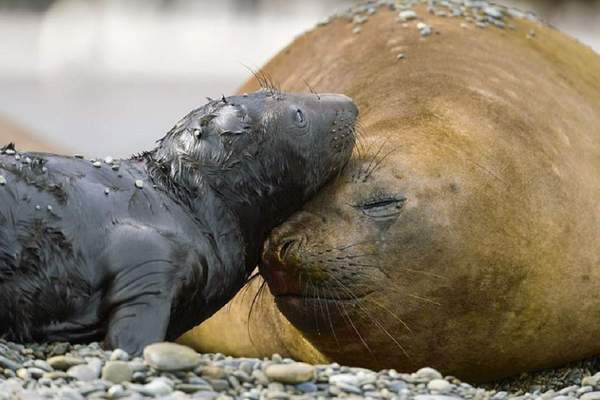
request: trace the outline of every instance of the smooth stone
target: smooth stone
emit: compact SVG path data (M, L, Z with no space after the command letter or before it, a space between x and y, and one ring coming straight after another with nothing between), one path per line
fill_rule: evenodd
M597 373L591 376L587 376L582 379L581 384L583 386L589 385L590 386L596 386L600 380L600 373Z
M390 390L396 393L398 393L402 390L407 388L407 383L403 381L392 381L388 383L387 386L389 389Z
M338 375L334 375L329 378L329 383L332 384L338 384L342 383L356 386L360 385L360 381L358 377L352 374L336 374Z
M53 369L65 371L74 366L85 364L85 361L82 359L70 356L60 355L59 356L55 356L48 359L47 362Z
M200 374L204 377L206 377L212 379L220 379L225 378L227 374L223 368L217 366L209 365L210 366L203 367L200 372Z
M188 347L173 343L164 342L162 343L157 343L147 346L144 350L144 359L147 364L156 369L163 371L192 370L201 363L201 356L192 349Z
M31 377L31 378L35 379L39 379L42 378L42 377L46 371L43 370L39 368L33 367L29 368L28 367L27 371Z
M69 378L69 376L66 372L62 371L50 371L52 372L48 372L44 373L43 378L52 380L61 379L65 379Z
M110 387L107 391L108 396L112 399L123 397L127 394L123 386L119 384Z
M483 11L484 13L489 16L493 18L499 19L503 18L503 15L500 9L496 7L490 6L488 6L483 9Z
M171 381L162 377L158 377L160 378L156 378L149 383L142 386L143 390L142 394L149 394L155 396L165 396L173 392L173 386Z
M185 393L195 393L201 391L210 391L213 389L210 385L206 384L198 384L185 383L181 384L177 384L174 389L181 391Z
M102 379L111 382L115 384L119 384L123 382L131 381L133 373L127 362L121 361L108 361L102 369Z
M434 379L430 381L429 382L427 386L429 390L438 392L443 393L450 391L452 389L452 385L447 381L443 379Z
M291 384L295 384L305 382L314 379L315 375L315 370L314 366L305 363L295 362L297 363L283 364L273 364L266 367L264 371L266 376L271 380Z
M290 397L290 395L288 393L284 392L267 392L266 398L275 400L276 399L289 399Z
M362 393L361 389L358 387L347 383L341 382L337 383L337 385L341 390L345 392L354 394L361 395Z
M461 398L459 397L449 396L445 395L416 395L415 397L414 395L414 400L457 400Z
M46 372L51 372L53 369L47 362L43 360L38 359L34 361L34 366L45 371Z
M399 16L400 20L405 22L406 21L412 20L417 18L417 15L415 11L411 10L404 10L399 13Z
M130 357L128 353L121 349L116 349L111 353L110 360L113 361L129 361Z
M313 393L317 391L318 391L318 389L317 385L311 382L307 382L296 385L296 389L304 393Z
M83 395L73 388L67 387L63 387L58 390L58 394L57 398L61 400L84 400L85 398Z
M87 365L77 365L68 369L67 374L72 377L78 380L83 381L91 381L97 379L99 376L95 369Z
M419 379L423 379L429 381L435 379L443 379L443 377L441 373L434 369L429 367L419 369L415 374L415 377Z
M16 376L21 379L25 381L26 381L32 378L31 377L27 369L25 368L21 368L16 371Z
M214 390L219 391L224 391L230 388L229 383L227 380L221 379L214 379L216 380L211 380L210 384Z
M595 391L593 392L589 392L582 395L579 399L582 400L600 400L600 391Z
M0 356L0 366L7 369L14 371L18 370L22 366L20 364L5 357L1 355Z
M201 392L196 392L192 397L192 398L197 399L201 399L212 400L220 396L220 394L213 391L199 391Z

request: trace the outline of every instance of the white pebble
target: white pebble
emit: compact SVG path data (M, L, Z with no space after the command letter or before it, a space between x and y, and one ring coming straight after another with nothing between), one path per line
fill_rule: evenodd
M432 379L428 384L428 389L432 391L436 391L440 393L445 393L451 390L452 386L449 382L444 379Z
M422 22L420 22L417 24L417 28L422 36L424 37L428 36L432 34L432 28L428 25Z
M113 162L113 157L109 156L107 156L106 158L105 156L104 162L107 164L112 164Z
M100 168L101 166L101 162L99 161L94 161L92 165L97 168Z
M412 20L417 18L417 14L412 10L404 10L406 11L401 11L399 14L399 19L402 21L407 21Z
M424 379L428 380L428 381L436 379L441 379L443 378L441 374L441 373L434 369L429 367L425 367L420 369L414 374L417 378Z
M6 185L7 183L7 181L5 177L1 175L0 176L0 185Z
M135 186L140 189L142 189L144 185L144 182L141 180L136 180L135 182Z

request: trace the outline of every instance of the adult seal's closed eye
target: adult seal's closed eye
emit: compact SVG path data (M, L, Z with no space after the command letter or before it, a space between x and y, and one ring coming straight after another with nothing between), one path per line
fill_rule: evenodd
M259 260L263 240L272 228L283 221L344 167L352 152L357 108L347 96L331 94L303 95L267 90L213 101L185 116L159 143L155 149L125 160L89 161L49 154L17 152L12 144L1 149L0 160L0 335L15 341L61 341L80 342L104 339L106 348L120 348L137 355L147 343L173 339L214 313L237 292Z

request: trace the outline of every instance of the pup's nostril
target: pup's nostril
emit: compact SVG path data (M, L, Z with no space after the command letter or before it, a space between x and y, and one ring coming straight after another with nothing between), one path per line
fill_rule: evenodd
M279 249L279 257L280 261L281 261L285 260L289 252L292 248L296 241L295 239L286 239L282 244Z

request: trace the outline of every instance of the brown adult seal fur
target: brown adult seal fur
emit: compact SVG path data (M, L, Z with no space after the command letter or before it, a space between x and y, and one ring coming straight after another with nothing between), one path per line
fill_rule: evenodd
M187 337L189 343L200 337L207 349L252 354L276 351L300 358L328 360L374 368L394 368L405 371L428 365L465 379L484 381L542 367L550 367L599 353L600 299L600 138L600 57L583 45L553 29L528 20L510 19L515 29L460 27L464 20L429 15L423 7L416 7L417 14L442 34L422 38L413 21L406 27L396 21L397 13L381 10L369 18L358 35L352 33L353 25L340 18L297 39L264 67L287 90L301 90L306 78L317 90L346 93L356 100L362 114L364 152L346 174L273 234L265 252L263 270L280 309L294 326L285 327L267 295L261 303L266 315L260 324L249 324L255 342L273 344L265 349L247 341L232 349L210 340L223 333L223 326L244 326L248 321L234 321L233 315L248 315L253 293L241 294L231 308ZM293 345L307 342L318 352L307 352ZM257 84L249 81L242 90L252 90ZM274 332L273 326L284 326L284 332Z

